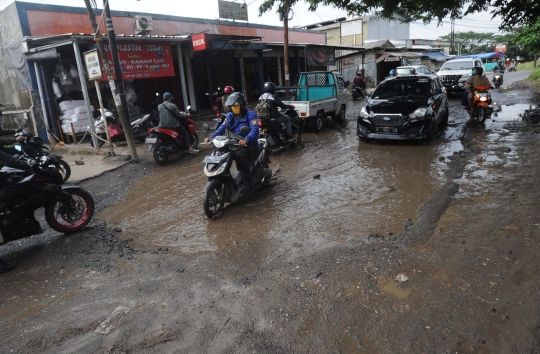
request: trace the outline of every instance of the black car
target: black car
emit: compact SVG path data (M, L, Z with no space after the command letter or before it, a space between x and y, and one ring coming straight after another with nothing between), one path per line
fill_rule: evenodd
M418 139L432 139L437 126L447 124L449 115L448 106L448 99L445 91L442 87L438 77L432 74L426 75L409 75L390 78L382 82L368 99L358 116L357 125L357 134L360 138L371 139L403 140Z

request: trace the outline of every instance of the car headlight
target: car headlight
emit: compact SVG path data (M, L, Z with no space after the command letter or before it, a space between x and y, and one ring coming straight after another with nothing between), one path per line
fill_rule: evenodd
M213 139L213 143L216 148L221 148L225 146L227 142L227 140L223 140Z
M427 108L419 108L409 115L410 119L411 117L411 121L419 120L425 116L427 112Z
M366 109L366 106L363 106L361 110L359 116L362 118L369 118L369 115Z
M467 78L471 75L467 74L464 74L464 76L463 74L461 78Z

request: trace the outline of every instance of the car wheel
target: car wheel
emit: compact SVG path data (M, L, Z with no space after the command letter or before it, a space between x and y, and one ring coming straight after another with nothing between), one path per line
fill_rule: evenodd
M443 115L443 118L441 122L441 126L445 126L448 125L449 117L449 108L447 104L445 110L445 111Z
M324 119L323 114L319 112L316 117L315 120L315 132L317 132L317 133L321 131L324 125Z

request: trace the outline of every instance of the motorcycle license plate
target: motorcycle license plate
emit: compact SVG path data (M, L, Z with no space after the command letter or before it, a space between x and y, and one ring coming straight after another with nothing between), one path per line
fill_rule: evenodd
M155 137L147 137L145 141L146 144L155 144L157 142L157 138Z
M221 162L222 158L222 156L206 156L203 161L203 163L217 163Z
M398 128L396 127L377 127L377 133L390 134L398 134Z

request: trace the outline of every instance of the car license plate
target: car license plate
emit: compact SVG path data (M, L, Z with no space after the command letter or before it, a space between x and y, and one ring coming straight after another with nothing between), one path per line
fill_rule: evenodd
M217 163L221 162L222 156L206 156L203 161L203 163Z
M377 133L390 134L398 134L398 128L396 127L377 127Z

